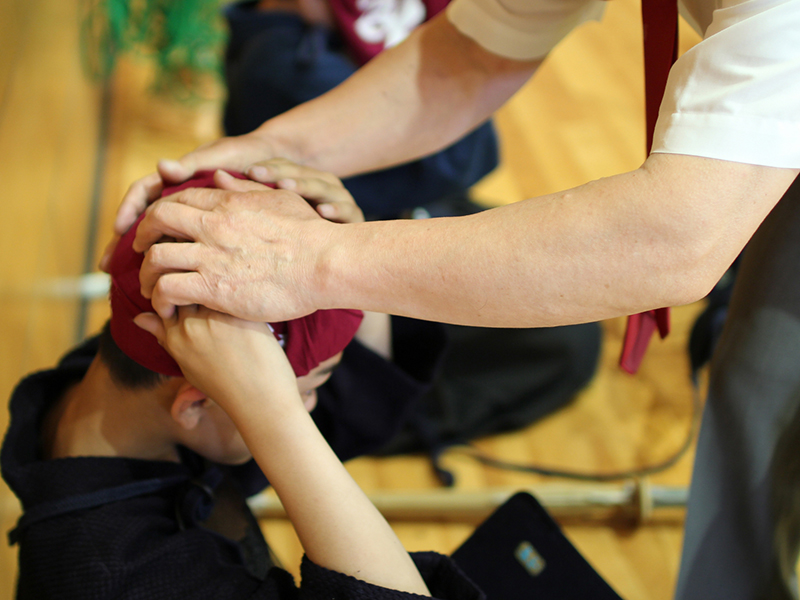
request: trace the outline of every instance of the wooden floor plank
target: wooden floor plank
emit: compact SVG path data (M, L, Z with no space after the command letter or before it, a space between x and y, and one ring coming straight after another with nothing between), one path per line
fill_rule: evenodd
M3 183L2 199L3 217L0 221L0 252L4 259L0 265L0 329L3 333L0 350L3 368L0 374L0 395L7 399L14 384L24 373L50 365L75 341L76 302L52 298L52 284L56 278L79 275L84 260L88 201L92 181L96 142L97 95L80 71L77 30L67 24L76 23L77 0L65 0L55 3L33 0L5 2L0 10L0 169ZM0 543L0 599L13 596L16 550ZM0 484L0 502L3 531L8 530L18 515L18 504L4 484ZM0 423L5 430L8 415L3 409Z

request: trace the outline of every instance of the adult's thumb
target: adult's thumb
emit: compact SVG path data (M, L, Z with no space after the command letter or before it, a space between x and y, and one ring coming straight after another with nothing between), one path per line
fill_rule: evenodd
M274 184L263 184L247 179L240 179L231 175L225 171L221 170L217 170L214 175L214 183L218 188L227 190L240 192L249 191L263 191L267 188L275 189Z
M173 183L181 183L191 177L196 170L194 166L187 165L177 160L162 159L158 161L157 166L158 171L163 180Z

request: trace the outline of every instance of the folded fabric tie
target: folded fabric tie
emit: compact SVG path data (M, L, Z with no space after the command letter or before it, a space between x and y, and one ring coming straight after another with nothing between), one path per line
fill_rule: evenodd
M678 42L678 12L676 0L642 0L642 16L644 39L646 124L646 144L648 154L652 148L653 136L661 102L671 67L677 58ZM658 329L661 339L667 336L670 329L670 308L660 308L629 316L619 365L630 374L636 373L642 361L653 333Z
M133 251L132 245L139 224L144 217L144 213L120 240L110 262L111 288L111 333L116 343L125 354L143 367L168 376L182 376L181 370L174 360L158 342L154 336L138 327L133 321L134 317L143 312L154 312L150 301L142 296L140 291L139 272L145 255ZM342 351L353 338L363 317L363 312L356 310L335 309L318 311L307 316L289 321L269 324L281 344L297 377L304 375L322 362ZM164 188L162 198L187 188L212 188L214 171L200 171L192 179L178 186ZM245 179L240 173L230 173L235 177Z

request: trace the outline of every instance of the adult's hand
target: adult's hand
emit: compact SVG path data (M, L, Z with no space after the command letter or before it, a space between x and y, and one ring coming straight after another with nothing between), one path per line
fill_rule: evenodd
M220 170L215 176L216 189L187 189L161 200L148 208L147 214L138 227L134 250L146 253L140 273L143 294L151 300L157 313L164 319L171 317L176 306L198 304L245 319L257 321L279 321L302 316L322 307L312 292L321 265L317 263L320 249L329 237L329 228L340 226L320 218L310 204L293 192L286 190L272 190L255 182L236 179ZM313 183L297 178L297 189L315 186L324 187L324 182L317 180ZM164 237L173 238L177 242L156 244Z
M250 164L273 157L278 151L276 146L268 141L266 137L253 133L240 136L223 138L204 145L176 160L162 160L158 162L156 171L134 182L128 189L118 209L114 224L114 236L107 246L100 261L100 269L107 271L108 263L120 236L124 234L147 207L150 203L159 198L165 186L182 183L191 177L199 170L215 168L222 168L243 172Z
M301 196L311 204L322 217L337 223L356 223L365 221L363 213L339 178L333 174L295 163L284 158L276 158L251 165L247 170L249 177L257 182L274 184L277 188L292 191Z
M334 90L268 121L252 133L234 138L224 138L200 148L176 161L161 161L156 172L134 183L123 200L115 225L116 235L122 235L151 200L159 196L165 183L181 183L201 168L226 168L244 172L253 179L261 180L247 168L257 162L280 156L345 176L388 167L424 156L445 147L485 120L528 80L541 61L518 61L497 56L458 31L447 19L445 14L440 14L414 31L404 42L380 54ZM101 260L101 269L108 263Z

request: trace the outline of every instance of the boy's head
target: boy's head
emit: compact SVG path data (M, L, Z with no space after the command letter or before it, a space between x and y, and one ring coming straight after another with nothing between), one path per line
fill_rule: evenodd
M250 459L252 455L231 419L216 403L182 377L164 375L150 370L140 365L126 355L114 341L109 320L104 327L99 337L98 359L106 369L109 377L116 387L131 396L134 403L151 417L151 425L166 430L174 441L215 462L222 464L240 464ZM325 383L341 360L341 352L316 365L309 373L297 378L298 388L306 409L312 411L316 403L316 389Z
M249 459L250 455L232 422L216 404L184 379L178 365L150 334L133 324L133 318L142 312L153 311L150 302L140 294L138 273L144 256L133 251L132 244L139 221L120 239L110 263L112 317L101 335L98 357L106 367L112 380L118 387L156 398L170 414L178 442L216 462L235 463ZM298 379L298 387L306 407L311 410L316 403L316 390L328 377L341 358L341 352L354 336L363 315L360 311L342 310L317 311L302 318L283 323L270 324L284 349ZM181 186L165 189L162 197L187 187L213 187L213 172L203 172Z

